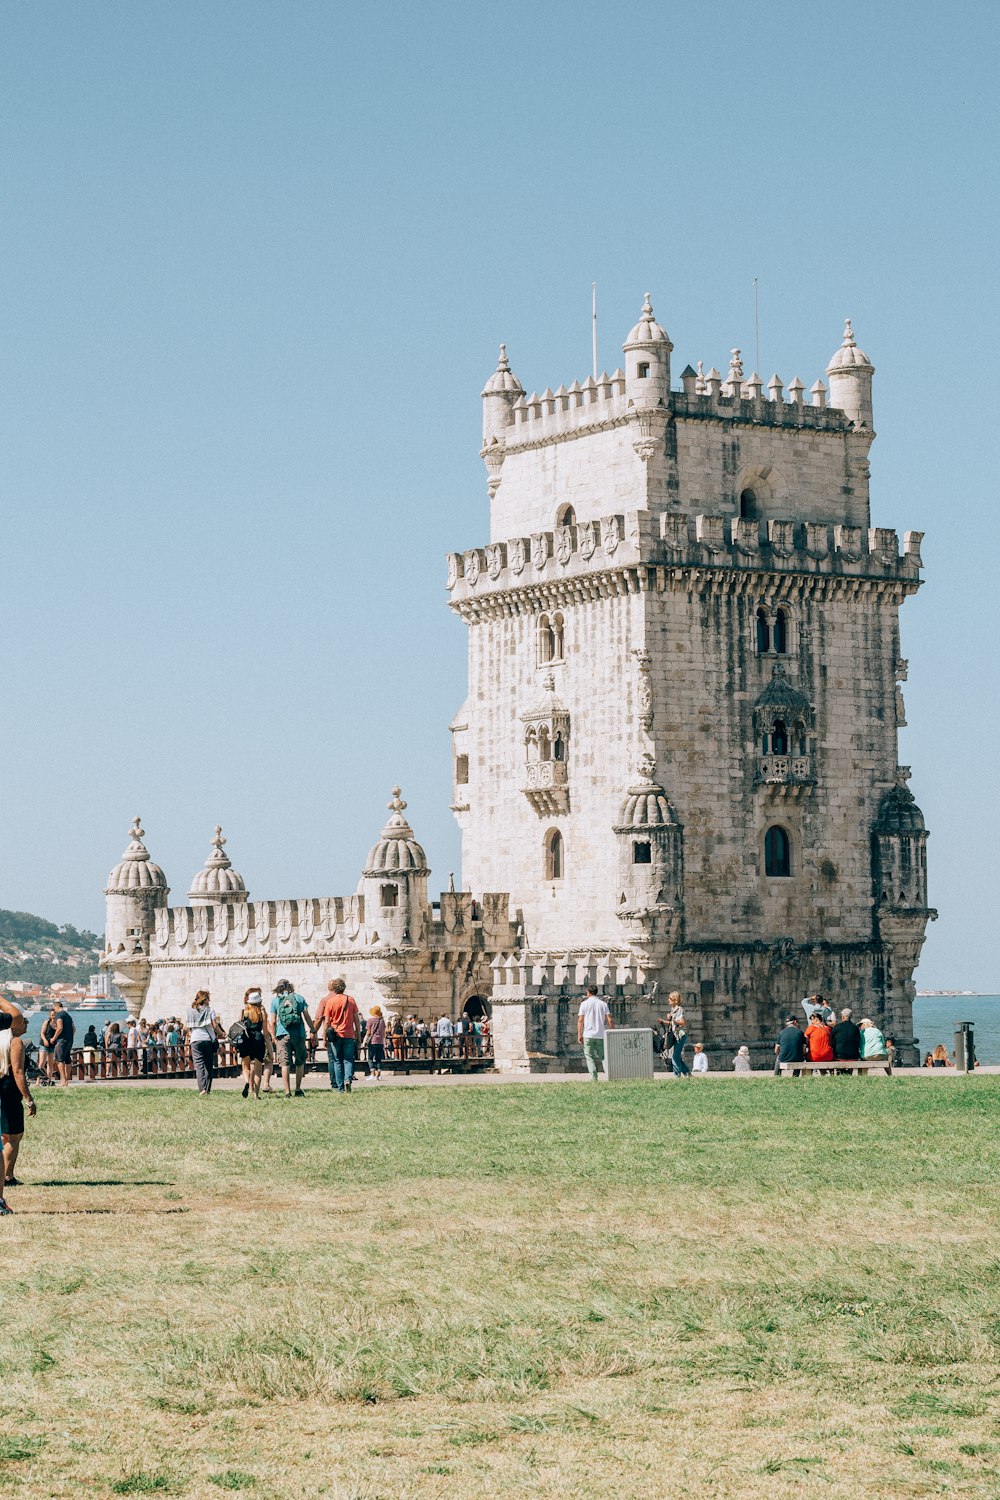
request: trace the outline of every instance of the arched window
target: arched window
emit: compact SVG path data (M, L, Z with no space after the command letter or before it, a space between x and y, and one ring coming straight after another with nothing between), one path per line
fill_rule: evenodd
M536 729L530 728L527 733L526 740L526 744L527 760L529 764L538 761L538 743Z
M779 826L775 825L766 831L764 844L765 866L765 876L787 878L791 876L791 860L790 841L787 832Z
M766 611L761 606L756 613L756 628L757 650L758 654L767 654L770 650L770 629Z
M773 639L773 649L778 654L787 654L787 617L785 611L780 608L776 612L774 620Z
M755 519L759 517L759 509L757 497L753 489L747 488L740 493L740 518L745 519Z
M780 720L776 720L772 728L771 739L772 753L777 756L784 756L788 754L788 737L785 723Z
M538 732L538 753L540 761L548 761L551 757L551 752L549 734L548 729L543 725Z
M564 868L564 849L562 835L558 829L552 829L545 835L544 848L545 879L552 881L560 880L563 876Z
M793 730L793 739L797 747L797 754L801 757L807 756L808 750L808 743L805 726L802 721L797 721Z
M556 522L557 526L570 526L576 524L576 518L574 509L571 505L565 504L558 509Z
M552 618L551 626L552 640L552 651L551 660L560 661L564 660L564 620L561 613L556 613Z
M455 779L457 785L467 785L469 780L469 758L467 754L461 754L456 757L455 770Z
M556 761L563 761L565 758L565 744L561 733L556 733L552 747L552 758Z
M547 613L539 616L538 627L538 660L541 665L553 661L555 649L555 635Z
M637 865L640 864L651 864L651 843L648 841L635 841L633 844L633 863Z

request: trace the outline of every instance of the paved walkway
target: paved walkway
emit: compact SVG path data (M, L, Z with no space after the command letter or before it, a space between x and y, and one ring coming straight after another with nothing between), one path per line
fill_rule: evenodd
M374 1093L388 1089L450 1086L483 1087L519 1083L534 1085L587 1082L585 1072L557 1072L529 1074L503 1074L492 1071L468 1074L415 1074L407 1076L386 1076L379 1085L360 1075L355 1080L355 1091ZM151 1079L107 1080L71 1084L74 1089L105 1087L126 1090L135 1088L195 1090L194 1078ZM770 1071L759 1070L749 1075L729 1072L711 1072L689 1080L691 1086L698 1087L704 1077L736 1083L775 1079ZM893 1076L934 1080L959 1079L965 1077L955 1069L930 1069L922 1068L896 1068ZM325 1071L307 1074L303 1088L309 1092L330 1092L330 1085ZM214 1089L222 1091L238 1091L242 1089L242 1078L226 1077L215 1079ZM653 1081L673 1084L677 1082L670 1073L657 1070ZM978 1075L1000 1075L1000 1064L976 1069ZM272 1096L278 1098L283 1096L279 1080Z

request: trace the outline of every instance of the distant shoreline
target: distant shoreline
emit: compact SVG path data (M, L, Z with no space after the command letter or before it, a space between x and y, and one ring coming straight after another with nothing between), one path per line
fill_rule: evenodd
M914 998L997 998L993 995L989 995L983 992L948 989L946 990L917 990Z

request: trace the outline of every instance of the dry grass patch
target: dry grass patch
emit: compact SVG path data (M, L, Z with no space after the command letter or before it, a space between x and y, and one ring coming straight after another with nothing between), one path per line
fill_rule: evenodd
M229 1093L202 1104L186 1091L81 1090L45 1097L24 1156L25 1179L3 1237L0 1494L61 1496L135 1494L379 1497L636 1496L746 1497L1000 1494L1000 1246L994 1121L1000 1082L986 1077L935 1089L907 1080L761 1085L413 1089L249 1107Z

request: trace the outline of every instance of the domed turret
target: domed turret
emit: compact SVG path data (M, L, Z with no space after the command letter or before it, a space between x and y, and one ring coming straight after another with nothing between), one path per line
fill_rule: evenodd
M243 902L248 901L248 893L243 878L233 868L231 862L224 851L225 839L220 825L216 825L214 835L211 841L212 849L203 868L195 875L187 899L193 904L205 904Z
M161 868L152 861L148 851L142 842L144 834L140 818L136 817L131 828L131 841L124 852L121 860L109 873L105 896L128 895L137 892L168 891L166 877Z
M506 430L514 420L513 409L517 401L523 397L524 392L520 382L510 369L505 344L500 344L497 369L487 382L483 390L483 444L481 452L488 474L488 493L492 501L500 485L506 445Z
M106 936L102 967L110 968L132 1014L139 1015L149 982L149 937L155 927L155 911L166 907L169 892L164 871L152 861L143 841L144 831L137 816L131 828L131 840L120 861L110 872L106 889Z
M670 354L673 347L666 332L655 320L649 295L647 291L639 321L630 331L623 346L625 357L626 393L632 405L638 408L651 408L666 407L670 388Z
M654 779L655 761L647 754L639 764L637 780L628 789L621 803L617 822L614 827L619 849L619 915L624 919L646 916L656 911L679 914L683 904L683 829L675 809L663 789Z
M404 816L406 804L397 785L388 806L391 815L368 856L361 885L365 900L365 920L371 934L377 932L380 941L396 945L412 940L419 925L420 917L427 907L427 879L430 873L425 853Z
M829 405L844 410L857 427L873 430L872 383L874 368L867 356L856 344L851 319L846 319L842 344L832 357L827 372L829 383Z
M510 369L505 344L500 344L497 368L487 381L482 391L483 405L483 443L485 449L496 441L501 441L512 420L512 407L524 393L521 383Z
M906 783L908 773L906 768L900 768L896 784L886 795L882 802L876 825L876 832L893 835L899 834L922 833L926 831L926 824L922 813Z
M927 906L926 844L928 835L923 815L907 785L909 767L898 767L896 784L884 797L873 830L873 861L877 906L898 911L925 911Z
M370 851L364 872L366 877L402 872L408 875L428 876L430 872L422 846L416 841L411 828L403 815L408 804L401 799L401 788L393 787L393 800L387 805L392 815L383 828L378 841Z

